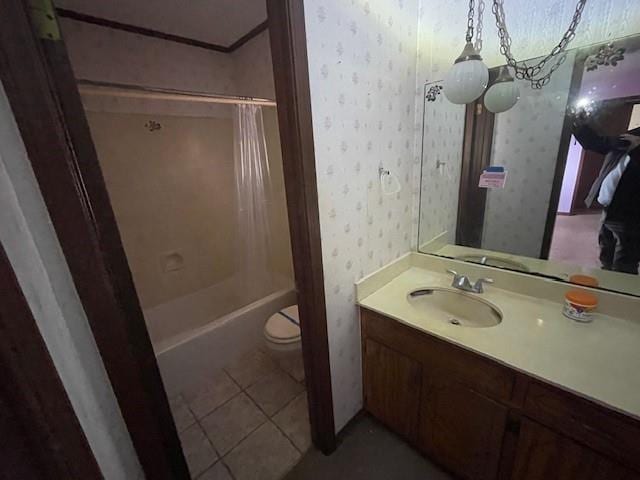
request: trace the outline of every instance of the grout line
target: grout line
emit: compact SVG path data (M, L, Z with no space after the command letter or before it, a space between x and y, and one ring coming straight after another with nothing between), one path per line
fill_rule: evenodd
M223 461L223 459L222 457L219 461L223 466L225 468L229 475L232 480L235 480L236 477L234 476L232 471L230 467Z
M217 457L216 461L205 470L198 475L196 479L201 477L219 462L223 465L233 480L235 478L230 468L224 460L230 454L243 442L256 431L267 423L271 423L284 437L293 447L295 451L299 453L301 459L305 452L302 452L293 441L272 419L278 414L286 408L299 397L307 392L306 384L299 382L287 371L283 368L278 361L266 352L258 349L274 363L275 367L273 371L268 373L259 380L251 384L246 387L242 387L234 377L223 367L222 371L240 390L201 418L197 417L191 408L181 392L180 395L187 409L192 415L194 422L182 431L197 424ZM202 423L204 419L213 414L221 408L233 400L243 393L255 407L264 415L265 421L261 423L245 435L236 443L223 455L217 450ZM269 415L252 397L247 390L260 381L278 370L283 373L289 378L297 384L302 384L305 388L272 415Z
M256 430L264 425L265 423L270 422L280 433L284 435L285 439L293 446L295 450L302 454L302 453L293 442L286 434L273 420L260 406L249 394L245 392L246 395L250 400L266 417L267 421L262 424L250 433L252 433ZM227 454L232 452L241 442L238 442ZM296 395L287 405L297 398ZM275 415L283 409L281 409L273 415ZM250 434L243 438L243 440L247 438Z
M251 435L268 422L271 420L267 417L266 420L252 430L243 437L229 449L229 451L219 458L223 459L233 452L239 445Z

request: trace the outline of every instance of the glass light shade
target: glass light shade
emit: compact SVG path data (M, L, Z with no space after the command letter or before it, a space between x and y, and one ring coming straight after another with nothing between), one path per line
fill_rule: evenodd
M520 94L518 86L509 73L506 67L502 67L498 77L494 83L489 88L484 97L484 102L485 106L490 112L497 113L505 112L514 106L520 98Z
M443 90L445 95L449 101L455 104L465 104L470 103L480 97L487 87L489 78L488 67L484 64L480 55L476 52L471 43L467 43L461 55L456 61L445 77L443 84Z

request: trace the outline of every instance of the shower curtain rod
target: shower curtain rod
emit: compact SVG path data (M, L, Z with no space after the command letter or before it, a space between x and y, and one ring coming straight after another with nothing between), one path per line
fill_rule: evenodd
M122 97L134 98L145 97L164 100L172 100L229 104L251 104L265 106L276 106L276 102L268 99L230 95L216 94L151 87L118 83L104 82L81 79L77 81L81 93L100 95L116 95Z

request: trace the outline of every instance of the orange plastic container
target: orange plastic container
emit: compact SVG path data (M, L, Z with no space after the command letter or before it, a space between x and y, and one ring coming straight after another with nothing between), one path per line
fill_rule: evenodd
M589 322L593 321L593 313L597 307L598 303L597 297L592 293L580 290L570 290L565 295L565 304L563 310L563 314L569 318L581 322Z
M579 285L590 287L599 287L599 282L597 278L589 275L579 274L575 274L570 276L569 281L574 284Z

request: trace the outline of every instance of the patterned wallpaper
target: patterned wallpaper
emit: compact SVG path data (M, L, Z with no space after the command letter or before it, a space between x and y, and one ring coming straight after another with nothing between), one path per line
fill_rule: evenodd
M305 8L321 227L336 429L340 429L361 408L362 400L359 323L356 310L354 282L410 250L413 241L414 157L414 112L417 12L417 0L305 0ZM382 196L378 173L381 164L399 178L402 190L394 196Z
M418 245L426 243L445 232L447 234L440 239L448 243L454 243L457 218L459 185L460 181L465 113L465 106L452 104L442 93L437 94L435 88L441 87L441 82L427 84L426 90L433 92L424 103L423 129L420 133L422 137L422 158L421 181L420 214ZM422 99L423 94L418 98Z
M557 159L574 61L573 51L562 66L556 71L551 81L544 89L534 90L524 81L518 81L522 97L512 109L495 117L491 164L505 166L508 172L507 182L504 189L492 189L487 192L482 247L486 249L539 258Z
M340 429L362 405L359 326L355 306L353 282L416 246L418 204L420 193L420 157L422 137L422 97L424 84L441 79L462 47L468 0L304 0L306 21L325 277L336 429ZM516 54L521 58L531 58L551 49L568 24L575 2L567 0L537 0L533 10L530 0L510 0L506 8ZM600 0L587 3L583 24L573 47L637 32L640 21L640 9L632 9L637 0ZM426 199L431 198L432 208L424 213L421 226L427 232L435 232L454 221L452 213L445 214L443 208L452 206L450 200L458 188L455 168L447 163L444 174L428 171L429 187ZM489 3L485 12L484 56L490 65L501 64ZM377 171L381 163L399 177L403 190L395 197L383 197L380 192ZM451 156L455 143L431 144ZM433 119L428 131L436 138L437 127ZM456 115L447 117L453 130ZM431 162L438 153L429 152Z

